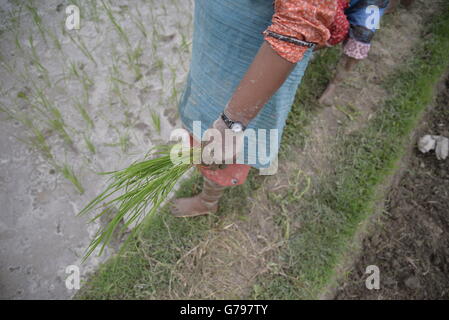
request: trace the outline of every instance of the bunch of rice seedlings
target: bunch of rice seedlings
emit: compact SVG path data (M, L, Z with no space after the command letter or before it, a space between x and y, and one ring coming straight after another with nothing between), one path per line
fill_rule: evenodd
M113 214L112 218L108 224L99 230L87 249L84 260L101 244L100 255L105 247L109 243L114 232L121 221L126 221L122 227L122 231L127 229L132 223L136 222L135 232L145 216L151 217L157 211L161 204L165 201L175 185L179 180L192 166L192 157L198 156L199 148L185 150L174 162L170 155L172 148L168 146L159 146L148 155L146 160L135 163L125 169L118 171L102 173L111 176L110 182L103 192L88 204L78 215L84 215L96 209L102 209L91 221L95 221L104 215ZM117 205L117 211L110 209L112 205Z

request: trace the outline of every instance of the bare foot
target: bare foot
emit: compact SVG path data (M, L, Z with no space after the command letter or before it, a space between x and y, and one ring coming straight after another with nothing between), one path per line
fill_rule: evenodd
M408 10L410 10L412 5L414 1L415 0L401 0L401 4Z
M321 104L327 105L331 105L332 103L332 97L334 93L336 86L335 84L331 83L330 82L326 89L322 95L319 99L318 102Z
M173 205L171 209L173 215L177 217L192 217L196 216L205 215L216 212L218 208L218 204L211 207L206 205L201 198L199 194L197 196L189 198L185 198L175 199Z
M391 0L385 11L385 14L390 14L396 12L397 6L398 8L399 2L401 0Z

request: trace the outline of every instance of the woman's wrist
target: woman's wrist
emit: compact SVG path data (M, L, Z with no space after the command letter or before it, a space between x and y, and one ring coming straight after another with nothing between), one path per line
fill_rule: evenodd
M235 122L240 122L245 127L247 127L249 123L252 119L247 115L246 115L244 111L234 111L234 110L230 108L227 108L224 110L224 114L231 120Z

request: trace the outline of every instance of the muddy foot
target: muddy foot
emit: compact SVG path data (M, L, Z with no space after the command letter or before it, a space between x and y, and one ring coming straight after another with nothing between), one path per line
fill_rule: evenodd
M330 83L322 95L319 99L318 102L323 105L332 105L333 102L332 99L336 87L335 84Z
M202 199L201 199L199 195L194 197L188 198L182 198L174 200L173 205L171 209L172 214L177 217L191 217L210 214L216 212L218 208L218 204L212 207L205 205Z

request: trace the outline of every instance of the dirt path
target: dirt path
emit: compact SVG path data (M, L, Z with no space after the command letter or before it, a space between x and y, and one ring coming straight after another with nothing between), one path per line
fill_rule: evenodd
M405 159L401 177L394 186L389 195L386 209L373 233L363 241L362 254L356 261L347 278L340 285L336 292L336 299L449 299L449 160L441 161L437 160L434 153L421 154L414 145L413 149ZM447 103L449 99L449 78L439 86L440 91L435 104L429 111L421 128L417 130L415 140L425 134L449 136L449 111ZM367 290L365 286L365 268L369 265L378 265L380 272L380 290Z
M255 286L257 277L267 272L273 273L282 272L281 266L287 262L280 260L278 249L284 245L288 235L285 231L301 227L280 225L278 219L281 214L287 222L291 216L299 213L289 211L288 202L281 208L273 208L269 199L290 192L296 196L304 190L304 181L310 179L311 183L309 192L320 192L317 182L321 176L326 174L332 166L328 162L331 156L332 145L338 140L338 136L363 126L382 103L386 93L380 84L394 71L394 67L407 59L414 44L419 40L424 23L423 17L429 16L435 8L429 7L422 1L418 1L411 11L400 10L386 19L387 24L378 32L368 60L359 65L352 77L340 85L333 107L321 109L309 128L310 134L303 149L290 150L292 154L301 154L298 158L283 160L276 175L262 179L260 188L251 197L252 209L244 218L235 213L222 217L218 227L210 232L200 244L185 254L177 265L173 275L182 285L169 288L168 298L236 298L247 297ZM339 107L349 105L354 111L353 120L349 120L347 115ZM161 292L160 297L167 297L167 292Z

